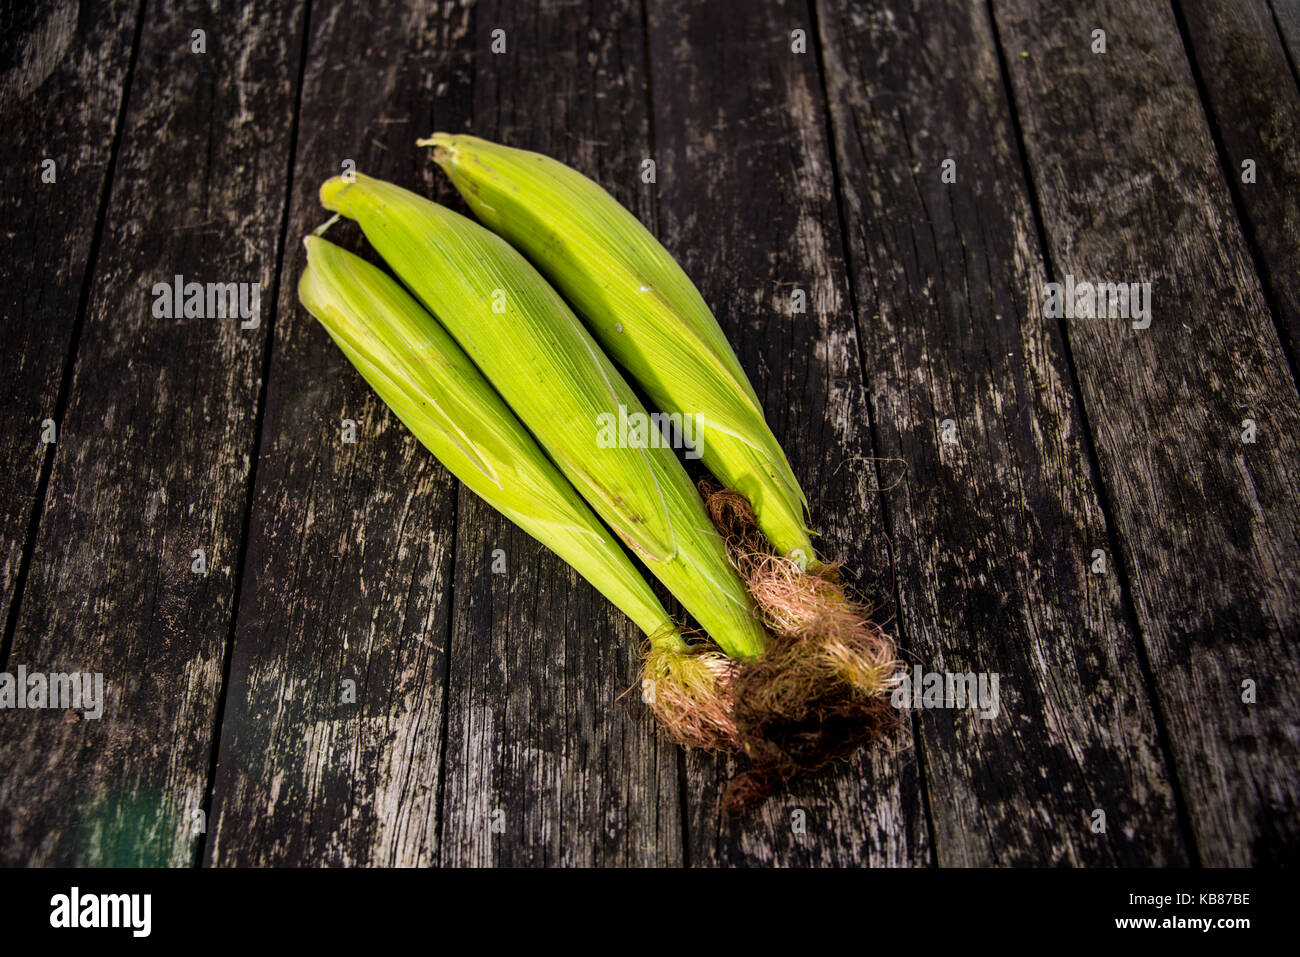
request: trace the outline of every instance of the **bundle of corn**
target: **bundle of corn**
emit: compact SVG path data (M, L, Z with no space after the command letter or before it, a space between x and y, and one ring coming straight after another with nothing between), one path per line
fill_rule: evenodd
M598 184L554 159L469 136L436 133L419 144L433 147L433 156L478 218L521 250L576 307L595 336L660 409L696 419L703 462L727 487L707 492L707 505L772 637L762 657L733 669L732 710L744 748L757 762L754 772L735 783L730 796L738 804L769 789L772 782L852 752L897 719L887 699L897 667L893 645L864 609L844 592L834 562L823 563L814 551L803 519L807 501L781 448L767 424L755 392L711 311L690 279L654 236Z
M359 372L406 426L467 487L577 570L645 633L655 682L655 702L682 743L716 747L735 745L735 730L727 703L725 655L698 645L688 645L647 583L566 478L550 462L520 421L446 331L397 283L377 267L314 235L304 240L309 259L298 286L300 301L320 322ZM742 645L759 637L747 621L733 636ZM471 301L460 303L466 317L483 319L482 307ZM733 603L747 605L743 590L735 582L729 591Z
M482 219L530 255L585 315L590 332L548 283L507 241L464 217L389 183L358 174L330 179L321 188L322 205L355 222L420 303L381 271L318 238L308 238L309 263L299 296L374 388L425 445L475 492L567 561L624 611L647 634L642 671L649 705L674 739L686 744L742 750L755 760L754 768L731 784L727 803L742 806L791 776L852 752L896 719L886 697L894 665L892 644L838 583L835 565L818 561L802 519L806 500L733 351L695 288L656 240L598 186L557 162L469 138L434 136L435 155ZM592 332L663 410L696 424L705 463L729 488L708 491L704 503L667 444L599 440L602 423L650 419ZM596 516L614 530L708 633L708 640L687 641Z

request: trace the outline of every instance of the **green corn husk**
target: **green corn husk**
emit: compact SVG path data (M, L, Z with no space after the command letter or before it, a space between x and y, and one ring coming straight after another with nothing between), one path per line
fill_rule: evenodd
M741 807L768 793L777 781L845 756L897 724L897 714L888 699L897 665L893 643L839 582L835 564L821 564L812 549L804 519L806 500L779 446L765 422L755 393L703 298L666 250L635 218L594 182L550 158L471 137L436 134L424 142L478 218L527 254L579 310L597 338L664 411L696 417L704 463L728 488L709 494L709 505L771 636L762 656L735 672L730 685L731 713L740 747L757 760L754 768L728 785L727 805Z
M473 136L437 133L418 144L434 147L434 158L482 222L520 248L575 306L602 345L645 390L660 410L695 416L704 464L728 487L744 494L752 505L758 525L779 554L793 557L802 564L816 564L804 518L807 502L784 453L764 419L760 403L735 354L698 290L663 246L639 221L593 180L544 155L496 144Z
M308 262L298 286L300 299L372 387L426 448L472 491L576 569L648 635L655 636L674 630L667 612L621 548L449 335L393 280L375 266L319 237L306 237Z
M507 242L462 216L393 185L358 174L351 183L337 176L321 186L322 205L358 223L373 246L456 340L598 514L619 534L730 657L749 660L761 655L767 636L755 618L753 605L681 464L669 448L600 447L596 439L601 415L646 414L634 393L559 295Z

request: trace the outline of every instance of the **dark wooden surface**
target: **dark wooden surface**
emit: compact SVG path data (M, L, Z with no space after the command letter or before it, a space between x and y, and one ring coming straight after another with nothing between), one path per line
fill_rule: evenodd
M736 865L1267 864L1300 858L1300 397L1297 393L1300 13L1294 0L1044 3L1033 0L725 3L660 0L248 4L66 1L3 15L0 274L6 352L0 490L1 671L103 671L109 695L99 722L52 711L0 711L0 862L9 864L324 865ZM914 711L896 741L726 819L718 799L737 763L666 744L634 692L636 630L563 564L457 485L374 397L296 300L302 236L324 220L314 191L346 163L460 206L413 140L435 129L465 130L550 154L595 177L660 235L717 311L810 498L822 549L842 557L913 665L1000 674L1001 714L990 722L953 710ZM262 322L154 318L150 288L178 273L197 281L260 281ZM1044 288L1065 278L1152 282L1152 324L1047 318ZM358 231L340 225L330 235L360 251ZM206 30L207 53L191 53L192 30ZM207 574L191 573L193 549L205 549ZM43 158L56 160L57 182L41 182ZM42 444L42 420L56 420L57 442Z

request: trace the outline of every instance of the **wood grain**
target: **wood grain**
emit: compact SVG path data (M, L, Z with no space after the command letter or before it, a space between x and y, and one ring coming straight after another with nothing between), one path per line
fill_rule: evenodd
M1242 227L1256 254L1264 286L1294 367L1300 344L1300 90L1268 4L1260 0L1227 3L1222 0L1183 0L1179 5L1185 21L1192 59L1216 137L1226 163L1225 174L1239 208L1244 212ZM1245 161L1254 162L1254 182L1243 182Z
M71 711L4 711L5 732L0 738L0 860L28 864L183 864L191 862L208 772L246 508L264 345L271 318L302 7L213 9L201 3L162 3L148 9L88 311L10 660L34 671L103 673L107 699L101 720L70 720ZM259 329L242 330L238 319L162 319L154 317L152 287L178 274L199 282L260 282L265 298ZM206 29L207 53L190 52L193 29ZM207 574L191 573L195 549L205 550Z
M1042 315L1044 269L988 16L982 4L901 1L870 11L849 3L822 3L820 20L864 364L880 454L904 464L884 495L897 562L902 627L916 666L928 672L999 674L999 713L985 719L972 710L920 710L937 862L956 866L1166 864L1187 862L1171 787L1109 543L1109 535L1089 464L1058 323ZM1097 548L1106 556L1104 574L1092 571ZM1096 810L1106 813L1105 832L1092 829ZM945 182L942 166L951 159L954 182Z
M1288 59L1293 73L1300 62L1300 3L1295 0L1270 0L1268 7L1288 55Z
M726 3L722 0L400 0L379 6L222 0L58 0L0 10L0 302L9 363L0 401L0 670L103 672L109 699L98 722L57 710L0 710L0 863L28 865L1070 865L1273 864L1300 858L1300 567L1297 228L1300 7L1294 0L1050 3L1039 0ZM295 301L303 234L323 221L314 192L344 162L465 208L413 140L442 127L547 152L594 177L662 236L717 312L808 492L824 552L841 558L913 663L930 670L999 672L1000 717L918 710L894 743L791 787L744 817L720 816L721 789L741 764L668 746L635 694L637 630L569 568L458 485L398 423ZM1045 286L1065 278L1153 282L1153 322L1056 319L1043 314ZM261 283L261 321L154 318L152 287L180 273L188 280ZM355 226L337 224L329 237L373 258ZM58 443L40 444L44 418L58 418ZM1258 183L1239 181L1244 158L1257 160ZM56 159L57 183L40 182L44 157ZM205 549L207 575L192 574L193 549ZM191 52L192 30L206 31L207 53ZM357 422L357 443L342 442L343 418Z
M845 268L813 24L806 7L789 2L744 7L672 1L648 4L661 237L710 303L753 382L770 422L809 498L819 550L843 558L868 598L892 610L888 545L877 494L882 472L873 461L860 359ZM801 781L742 817L721 817L720 790L740 764L694 753L686 761L691 864L836 865L899 865L927 863L930 855L915 752L879 747L814 779ZM805 30L807 53L792 52L794 29ZM792 312L795 288L806 293L807 312ZM910 744L906 730L891 743L896 748Z
M1066 321L1068 339L1156 686L1202 862L1215 865L1263 863L1294 859L1300 846L1300 779L1295 758L1300 748L1300 671L1294 648L1300 629L1300 515L1297 511L1300 417L1296 388L1240 230L1170 8L1115 0L1085 10L1009 0L993 4L1046 235L1050 270L1057 279L1152 282L1153 319L1147 330L1115 319ZM1107 29L1107 53L1092 53L1091 30ZM1257 442L1243 442L1247 418L1256 422ZM1257 703L1242 701L1247 681L1257 687Z
M357 170L429 193L434 171L414 142L434 125L463 123L473 82L471 12L468 6L412 0L399 10L365 12L313 7L296 147L293 189L252 521L213 798L213 829L206 859L212 865L427 865L437 862L441 749L452 568L457 545L456 482L382 403L297 299L296 284L306 260L299 239L327 219L316 196L321 183L351 159ZM326 236L374 259L355 225L340 222ZM344 443L344 419L356 423L356 443ZM346 700L346 681L354 682L356 697ZM338 69L350 63L366 63L366 69Z
M60 386L72 353L86 275L100 216L139 10L134 0L84 4L66 0L26 11L26 19L10 10L17 22L3 24L8 67L0 83L0 120L6 133L0 143L0 281L0 314L8 359L0 405L0 505L0 621L9 622L21 567L30 553L29 527L40 490L40 474L55 452L42 438L44 420L57 420ZM44 162L53 161L54 183L44 182Z
M635 688L640 633L608 602L558 559L462 488L449 685L443 863L459 865L674 865L682 863L677 750L659 736ZM642 158L649 156L640 8L636 2L613 2L589 8L548 0L529 6L491 2L478 5L475 104L471 132L515 146L542 151L590 175L647 222L649 192L639 179ZM490 53L494 30L505 30L506 53ZM492 573L493 551L503 552L505 574Z

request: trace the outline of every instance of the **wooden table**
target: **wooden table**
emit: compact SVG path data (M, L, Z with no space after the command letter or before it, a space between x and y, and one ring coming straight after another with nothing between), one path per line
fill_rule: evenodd
M1300 402L1295 371L1300 342L1300 6L1294 0L1050 3L1045 0L710 3L670 0L361 4L58 0L37 13L8 13L0 153L4 343L0 670L103 672L108 703L99 721L65 711L0 711L0 861L13 864L1210 865L1275 863L1300 857ZM381 405L296 300L302 236L325 219L314 192L346 163L463 207L414 141L434 130L467 131L550 154L595 177L657 232L718 312L808 493L824 551L843 557L913 666L1000 675L1000 715L916 709L898 740L731 819L719 814L719 792L737 764L666 744L634 692L637 632L569 569L461 488ZM156 318L152 288L179 274L188 282L260 282L261 320ZM1052 282L1150 282L1151 323L1052 316L1045 307ZM342 224L330 236L361 250L357 229Z

